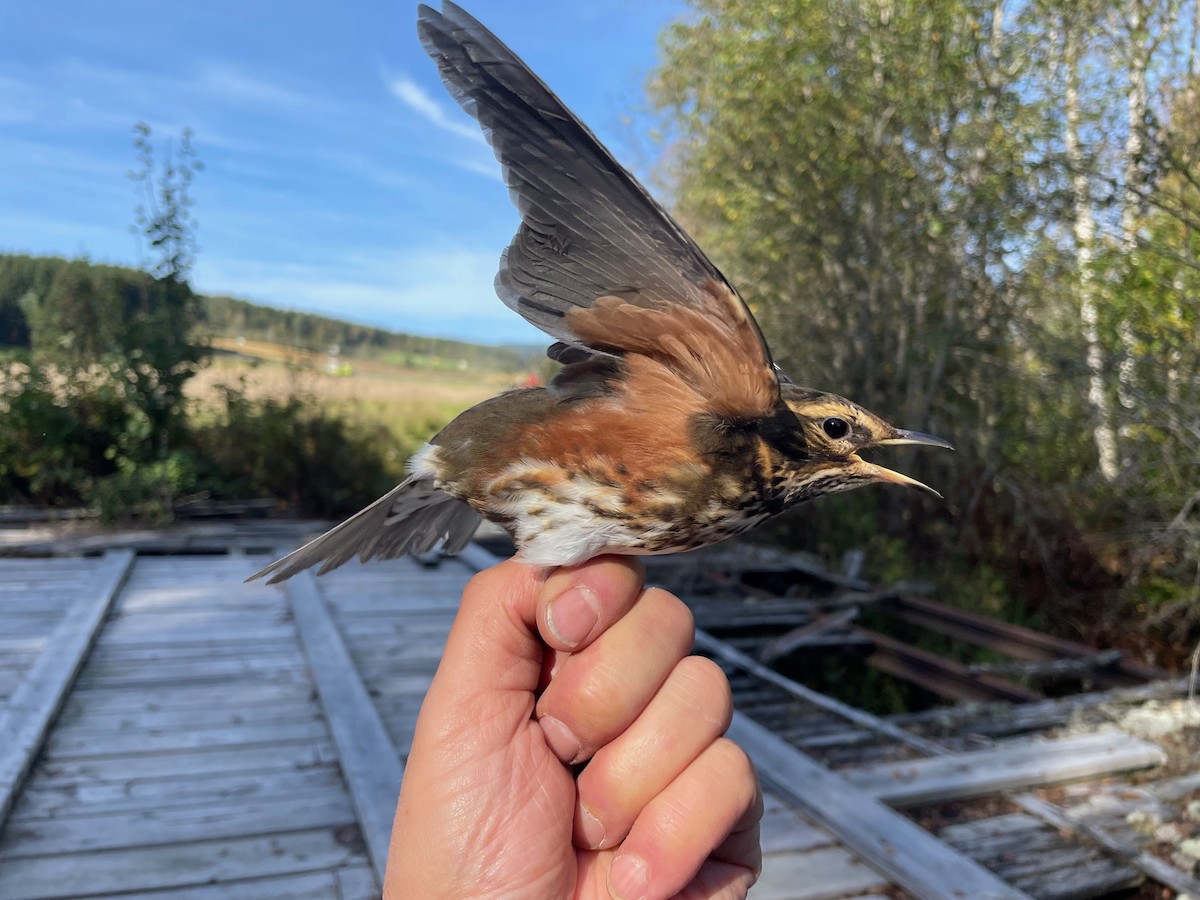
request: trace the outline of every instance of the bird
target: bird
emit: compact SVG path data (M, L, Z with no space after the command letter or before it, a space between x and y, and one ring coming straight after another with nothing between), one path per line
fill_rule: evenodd
M871 483L891 483L937 492L913 478L860 458L863 450L904 443L953 449L942 437L898 428L842 396L796 385L778 369L748 305L687 233L518 56L464 9L446 0L440 10L418 6L418 36L454 100L477 120L495 153L520 217L519 229L501 256L494 289L504 303L555 340L546 353L562 366L546 385L511 389L462 412L411 458L406 479L359 513L252 576L278 582L319 563L321 575L357 556L364 562L439 549L451 555L466 547L482 518L504 527L517 547L516 559L537 566L568 566L602 554L645 555L691 550L740 534L797 504Z

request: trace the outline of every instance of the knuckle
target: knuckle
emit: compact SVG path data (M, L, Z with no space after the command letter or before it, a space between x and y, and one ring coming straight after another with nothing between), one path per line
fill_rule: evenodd
M686 650L690 650L694 637L695 626L693 613L685 603L673 594L660 588L651 588L646 591L645 600L654 604L657 613L661 620L661 625L664 631L681 642L686 641Z
M721 737L713 744L711 751L714 755L714 764L716 768L730 784L735 785L744 798L746 809L756 802L759 794L757 773L749 757L741 747L727 738Z
M728 726L733 712L732 692L727 677L718 664L705 657L689 656L680 661L678 669L687 704L699 715L715 723L722 734Z
M699 805L697 796L683 799L660 802L654 810L653 827L656 838L668 847L677 844L680 838L688 834L695 819Z

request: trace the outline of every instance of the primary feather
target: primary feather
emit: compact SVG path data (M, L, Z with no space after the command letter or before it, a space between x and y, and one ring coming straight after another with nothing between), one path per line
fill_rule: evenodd
M727 280L676 222L610 154L593 134L512 51L476 20L452 2L444 2L442 12L419 6L418 31L422 44L437 63L443 80L460 105L478 120L494 150L523 221L502 258L495 288L504 302L542 330L568 344L587 344L571 328L568 312L590 306L601 297L616 296L634 305L663 309L685 306L721 317L725 324L748 331L753 337L753 361L773 375L769 352L752 316ZM724 287L733 302L717 310L712 306L710 282Z

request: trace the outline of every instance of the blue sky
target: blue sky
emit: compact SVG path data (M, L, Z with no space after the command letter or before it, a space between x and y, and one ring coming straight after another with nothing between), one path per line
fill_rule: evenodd
M498 302L491 287L498 257L518 222L494 160L475 125L446 94L415 36L415 3L372 0L340 4L268 0L161 3L147 0L59 0L44 2L0 2L0 252L88 256L97 261L137 264L138 244L129 231L134 207L132 126L142 120L152 127L156 144L190 126L204 169L193 186L200 250L192 281L197 289L424 334L493 342L538 342L543 336ZM684 10L682 0L581 0L569 3L474 0L462 4L518 52L627 165L644 176L655 163L642 85L657 59L657 33Z

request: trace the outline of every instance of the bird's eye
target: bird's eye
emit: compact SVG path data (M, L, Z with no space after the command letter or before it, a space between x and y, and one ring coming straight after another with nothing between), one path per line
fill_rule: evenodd
M838 417L831 417L824 420L822 427L826 435L832 439L838 440L844 438L849 433L850 427L846 420Z

